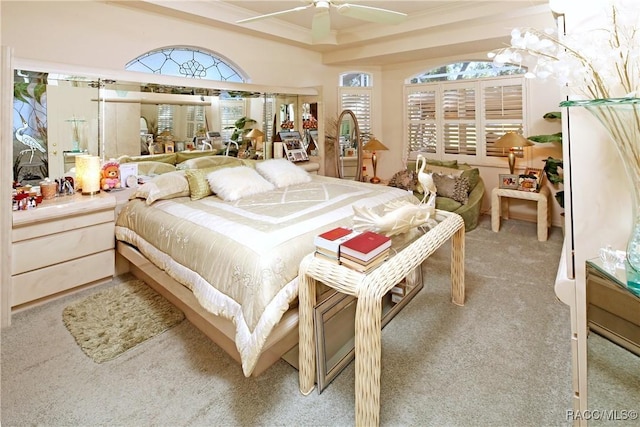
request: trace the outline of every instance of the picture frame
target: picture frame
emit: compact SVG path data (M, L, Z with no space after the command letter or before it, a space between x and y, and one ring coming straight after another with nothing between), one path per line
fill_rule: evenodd
M518 190L522 191L531 192L538 192L538 180L534 176L526 175L520 175L518 178Z
M504 189L518 189L519 185L519 175L513 174L499 174L499 188Z

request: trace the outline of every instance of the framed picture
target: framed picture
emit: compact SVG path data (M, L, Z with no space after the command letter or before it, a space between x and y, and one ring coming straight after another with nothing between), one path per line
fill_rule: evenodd
M539 182L542 175L542 169L532 168L527 168L524 173L524 175L530 176L534 176Z
M532 176L526 175L520 175L518 179L518 190L522 191L533 192L538 192L538 182L536 178Z
M499 188L504 189L518 189L519 181L519 176L515 174L500 174L499 177Z

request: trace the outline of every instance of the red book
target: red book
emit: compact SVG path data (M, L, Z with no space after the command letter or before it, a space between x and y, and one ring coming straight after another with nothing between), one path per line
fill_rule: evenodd
M361 233L344 227L338 227L321 234L315 237L314 243L317 248L323 249L327 252L334 254L336 258L339 256L339 248L342 243Z
M391 244L391 240L389 237L370 231L366 231L352 238L340 245L340 253L352 256L366 262L372 259L386 249L390 248Z

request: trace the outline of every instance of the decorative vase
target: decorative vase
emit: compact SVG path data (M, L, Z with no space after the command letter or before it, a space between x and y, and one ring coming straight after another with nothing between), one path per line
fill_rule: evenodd
M640 291L640 162L640 98L610 98L579 101L566 101L560 104L567 107L578 106L584 107L601 122L608 132L620 156L630 183L630 188L632 199L632 223L631 234L628 240L626 250L626 270L628 287Z

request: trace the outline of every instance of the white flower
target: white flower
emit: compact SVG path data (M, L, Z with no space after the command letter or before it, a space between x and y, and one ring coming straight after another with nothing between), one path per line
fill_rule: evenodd
M605 98L620 97L640 89L640 30L638 26L639 8L626 9L612 3L608 11L609 23L592 30L560 37L551 29L512 29L511 34L511 42L509 47L490 54L497 67L509 63L517 64L528 68L525 77L545 79L552 77L561 85L568 86L571 90L588 98Z

